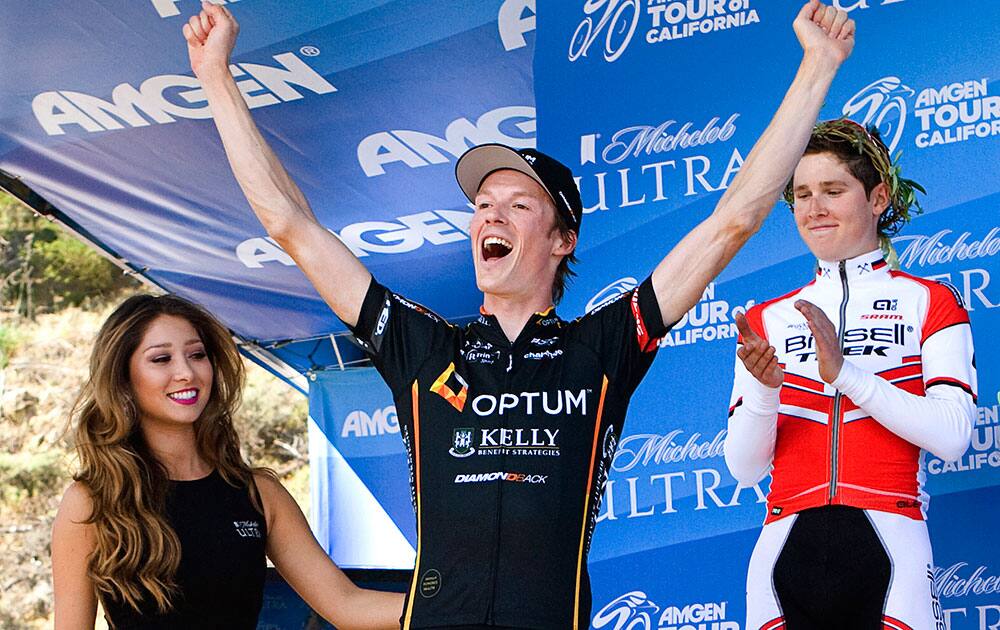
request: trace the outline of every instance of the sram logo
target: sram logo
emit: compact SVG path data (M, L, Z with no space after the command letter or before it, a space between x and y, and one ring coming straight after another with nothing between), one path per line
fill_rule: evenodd
M375 410L371 415L361 410L356 410L349 413L345 419L341 432L341 437L369 437L387 434L396 434L400 432L395 406L391 405L384 408Z
M531 148L536 146L536 131L535 108L527 106L506 106L489 111L481 115L473 122L464 117L456 119L446 126L443 137L415 130L395 130L378 132L365 137L357 146L357 158L366 176L371 177L385 174L385 165L400 162L411 168L447 163L452 159L456 159L473 146L486 143L501 143L516 148Z
M101 97L68 90L42 92L32 99L32 111L47 135L62 135L71 130L81 129L90 133L174 122L178 119L211 119L211 112L201 83L192 76L169 74L147 78L137 88L127 83L120 84L111 91L110 100ZM328 94L336 91L335 87L292 52L273 56L279 67L252 63L231 64L230 69L249 108L254 109L304 98L299 88L318 94Z

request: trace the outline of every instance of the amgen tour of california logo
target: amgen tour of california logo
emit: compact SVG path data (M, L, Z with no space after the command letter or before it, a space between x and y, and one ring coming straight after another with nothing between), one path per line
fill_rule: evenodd
M891 153L895 152L901 141L909 116L910 100L913 107L912 116L920 126L914 138L914 146L921 149L1000 135L1000 96L990 96L988 78L964 80L925 88L918 92L904 84L898 76L887 76L876 80L851 97L843 106L842 113L866 126L874 126L879 129Z
M641 591L632 591L614 599L594 615L592 626L596 629L608 628L610 630L654 630L670 628L707 627L710 623L713 630L740 630L740 624L735 621L727 621L727 602L694 603L681 606L667 606L662 608L651 600Z
M861 90L847 101L842 108L843 115L856 121L865 126L874 126L879 130L891 153L894 152L901 138L906 120L908 107L906 99L914 94L914 90L904 85L899 77L887 76L876 80Z
M756 9L751 6L755 0L649 0L645 13L650 20L645 29L645 40L649 45L760 23L760 18ZM642 11L640 0L586 0L583 5L584 17L575 30L569 43L568 59L571 63L586 56L595 43L603 44L603 58L609 63L617 60L628 48L638 28Z

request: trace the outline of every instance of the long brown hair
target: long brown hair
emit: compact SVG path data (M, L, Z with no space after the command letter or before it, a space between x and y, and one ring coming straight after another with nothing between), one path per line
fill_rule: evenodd
M140 610L140 605L153 603L160 612L168 611L177 588L175 578L181 555L180 541L165 516L166 495L169 487L167 471L149 450L139 426L139 411L130 381L129 362L151 322L162 314L184 318L194 327L203 343L214 373L210 395L203 413L194 424L198 454L230 484L247 488L253 505L262 512L253 480L254 470L243 460L232 418L239 406L245 376L242 360L228 330L211 315L194 304L176 296L137 295L126 300L108 317L97 335L90 360L90 375L74 405L75 444L81 468L74 478L88 488L94 507L88 523L95 525L96 547L89 559L88 572L101 599L111 598Z

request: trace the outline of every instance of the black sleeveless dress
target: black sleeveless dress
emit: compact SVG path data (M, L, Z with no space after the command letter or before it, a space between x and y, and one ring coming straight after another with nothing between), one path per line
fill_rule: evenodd
M228 484L216 471L203 479L189 481L171 481L167 502L167 516L180 541L182 555L176 579L181 593L174 599L174 609L166 614L157 614L154 604L147 603L141 612L119 602L106 601L106 617L114 630L219 629L255 629L261 608L266 571L265 546L267 532L265 518L254 509L245 487L237 488Z

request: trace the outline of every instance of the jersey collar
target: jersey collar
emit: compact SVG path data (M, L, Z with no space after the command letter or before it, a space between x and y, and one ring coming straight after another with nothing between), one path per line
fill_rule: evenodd
M555 306L550 306L543 311L533 313L518 336L518 341L529 335L534 336L539 329L547 329L558 328L562 321L556 313ZM480 315L471 325L485 337L495 342L510 343L494 315L481 306Z
M849 282L866 282L887 276L890 269L884 258L881 249L876 250L851 258L840 261L831 261L817 260L817 281L821 283L830 282L841 283L841 264Z

